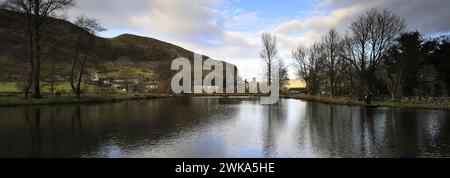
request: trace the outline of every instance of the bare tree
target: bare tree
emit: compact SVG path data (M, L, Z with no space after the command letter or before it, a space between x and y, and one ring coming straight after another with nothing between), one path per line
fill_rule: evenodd
M397 36L401 34L406 27L405 20L390 11L386 10L380 11L376 9L372 9L362 16L351 25L349 35L348 33L344 39L343 56L353 67L357 76L361 91L374 88L375 73L383 62L383 58L387 52L389 48L394 42Z
M289 71L288 67L284 62L283 60L280 60L279 65L279 78L280 82L279 80L280 87L284 88L284 86L285 88L287 84L288 86L289 79L290 81L289 76Z
M304 46L300 46L293 51L294 65L296 69L297 75L305 81L312 94L315 95L319 94L322 81L321 72L323 69L323 62L324 58L322 45L315 43L309 50L303 47Z
M325 56L325 63L327 79L328 79L329 91L330 96L332 97L336 94L336 90L339 84L338 81L338 77L340 72L340 68L342 64L342 59L340 53L342 46L341 36L340 36L336 30L332 29L331 29L326 36L323 37L322 43L324 51Z
M57 15L57 13L67 9L75 5L75 0L6 0L1 4L2 8L14 11L23 13L27 15L27 25L29 38L29 42L31 54L30 61L31 70L30 75L33 86L34 98L40 98L42 97L40 89L40 78L42 61L41 56L41 39L43 35L43 29L47 25L49 17L53 17Z
M260 52L260 56L263 61L266 68L265 74L264 75L267 80L267 84L271 85L272 81L272 68L278 58L278 44L276 36L266 33L262 35L263 49L261 53Z
M86 64L91 51L92 46L94 42L94 36L98 33L106 30L98 23L96 19L91 19L83 16L79 16L74 24L79 27L77 30L77 39L75 45L75 54L70 75L71 87L77 98L80 99L81 97L81 85L85 71ZM83 58L79 56L83 54Z

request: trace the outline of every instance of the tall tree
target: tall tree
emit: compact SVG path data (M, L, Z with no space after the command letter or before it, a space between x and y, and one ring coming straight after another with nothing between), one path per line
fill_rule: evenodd
M419 32L411 32L402 34L398 39L396 43L389 50L384 63L385 67L386 83L391 95L392 101L399 97L403 94L408 95L414 95L414 90L418 84L418 76L421 60L422 62L423 57L421 48L423 41Z
M304 46L300 46L293 51L294 65L296 69L297 75L301 78L306 82L307 86L313 95L319 95L322 82L322 78L321 73L323 69L324 64L324 58L323 49L322 45L315 43L309 50L303 47Z
M450 36L444 36L434 40L435 41L437 42L436 47L436 48L431 56L431 61L434 65L437 70L438 71L440 80L444 81L446 86L447 91L447 95L450 96L450 44Z
M36 98L40 98L42 97L40 89L40 78L42 61L41 56L41 40L43 36L44 29L48 23L49 17L55 17L57 13L67 9L75 5L75 0L5 0L1 6L6 9L18 12L25 13L27 16L27 25L29 38L29 42L31 54L30 58L31 74L31 79L33 87L34 97Z
M265 70L265 74L264 74L268 84L271 85L272 81L272 75L272 70L278 57L278 44L276 36L266 33L262 35L263 49L260 54L260 56L266 68Z
M330 96L332 97L337 93L335 93L338 86L338 80L337 78L339 74L339 69L342 63L341 57L340 53L342 44L341 37L335 29L331 29L326 36L323 37L322 43L324 51L325 56L324 57L325 61L326 73L328 79L329 91Z
M77 18L75 24L79 27L77 30L77 39L75 45L75 53L71 71L70 76L70 81L71 87L77 98L80 99L81 97L81 85L85 71L86 64L88 61L89 56L94 43L94 35L98 34L98 33L107 30L98 23L96 19L93 19L82 16Z
M376 9L372 9L365 14L361 16L354 22L350 25L350 32L344 39L343 57L354 67L359 83L361 91L368 89L374 90L375 74L383 62L384 57L392 44L394 43L396 38L403 32L406 27L405 20L392 12L387 10L380 11Z

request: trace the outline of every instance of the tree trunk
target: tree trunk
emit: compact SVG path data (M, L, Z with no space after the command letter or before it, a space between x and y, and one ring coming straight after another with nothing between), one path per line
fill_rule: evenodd
M40 90L40 66L39 62L37 62L34 72L34 78L33 76L34 80L33 79L34 87L34 97L37 98L42 98L42 96Z
M76 90L76 97L79 99L81 99L81 85L83 77L85 64L86 60L83 60L80 67L80 70L77 83Z
M78 80L77 86L77 90L76 94L78 99L81 99L81 85L83 77L84 71L85 66L88 59L89 54L90 52L90 48L88 47L86 51L86 53L82 62L81 62L79 75ZM90 46L89 44L88 46Z
M75 94L77 94L77 90L75 84L75 72L78 62L79 54L81 39L82 38L81 33L80 33L77 40L75 50L75 54L72 66L70 77L70 82L72 90Z
M34 53L34 62L35 66L33 74L34 94L35 99L36 98L42 98L42 96L40 90L40 69L41 65L40 56L41 49L40 48L40 17L41 19L40 14L39 8L35 8L34 17L33 23L34 23L33 27L34 37L34 41L33 43L35 48ZM35 1L35 7L39 7L40 6L40 2L39 1Z
M52 60L51 69L50 84L51 84L50 87L51 96L54 97L54 92L55 94L54 90L55 80L55 62L56 61Z
M28 78L27 83L25 87L24 94L25 92L25 98L28 99L29 95L30 94L33 83L34 67L33 56L33 52L31 52L30 58L29 60L30 68L30 72L28 74ZM33 50L33 46L32 44L34 43L30 42L31 46L30 47L31 51L34 51ZM30 36L30 41L32 41L31 37Z
M271 68L272 64L272 60L271 62L272 59L269 58L268 69L268 85L270 86L272 82L272 66Z
M32 17L30 13L29 13L27 17L28 26L27 27L28 33L29 47L30 53L29 60L30 70L27 77L27 83L24 90L24 95L25 99L28 99L30 94L33 83L34 67L34 60L33 62L34 54L34 49L33 36L33 32Z
M355 89L353 78L354 80L353 75L353 69L350 65L350 77L349 75L350 81L350 93L352 97L353 99L354 97L354 87Z
M334 75L333 73L331 77L330 75L330 97L333 98L334 97L335 85Z
M29 75L28 73L28 77L26 85L24 91L24 96L26 100L27 98L28 100L29 96L33 81L32 73L33 69L32 69L30 73Z

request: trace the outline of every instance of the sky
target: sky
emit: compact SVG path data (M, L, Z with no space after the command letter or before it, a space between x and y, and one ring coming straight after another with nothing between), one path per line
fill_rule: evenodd
M271 33L277 36L279 43L280 58L288 65L292 64L291 51L299 45L308 46L321 39L328 30L333 28L344 35L350 24L360 15L371 8L388 9L396 13L406 19L409 31L420 31L429 37L450 33L450 0L126 0L78 0L77 6L69 11L71 20L80 15L96 18L108 30L100 35L104 37L114 37L124 33L128 33L155 38L164 41L180 46L197 53L206 55L219 60L223 60L237 65L242 76L249 79L254 77L261 78L263 66L259 57L262 46L260 36L264 33ZM290 79L298 79L294 72L291 67Z

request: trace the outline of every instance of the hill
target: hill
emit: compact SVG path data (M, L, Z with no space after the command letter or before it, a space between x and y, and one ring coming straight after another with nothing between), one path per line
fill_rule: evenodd
M168 82L174 73L170 68L171 61L178 57L184 57L193 60L194 53L181 47L165 42L156 39L129 34L125 34L112 38L104 38L92 35L85 32L94 42L89 58L88 72L97 72L103 77L123 78L142 77L157 79ZM20 13L3 10L0 10L0 71L2 71L0 75L0 80L19 80L25 76L29 70L27 63L30 53L28 49L28 44L26 26L26 16ZM68 74L75 52L76 41L79 27L65 20L50 18L48 21L48 27L44 29L42 44L42 51L44 60L43 67L43 77L48 74L52 64L56 64L58 72L63 76Z

